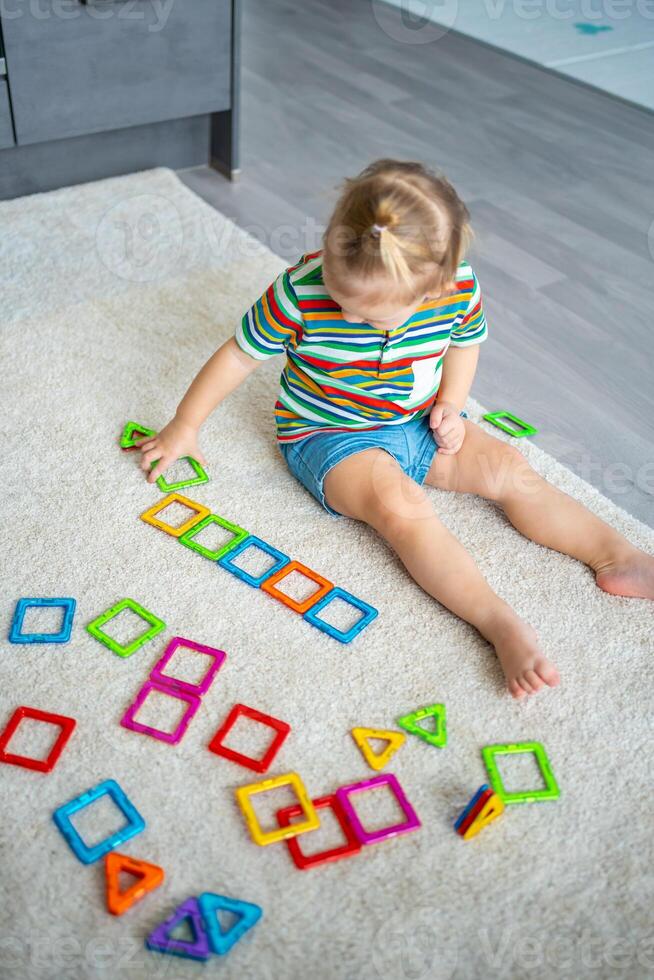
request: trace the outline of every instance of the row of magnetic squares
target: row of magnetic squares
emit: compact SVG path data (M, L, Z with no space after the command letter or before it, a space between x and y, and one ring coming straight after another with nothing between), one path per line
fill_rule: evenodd
M292 560L285 554L241 527L213 513L206 507L174 491L140 515L142 520L178 539L185 546L214 561L249 585L261 589L296 612L302 614L305 620L341 642L348 643L377 617L378 611L372 606L342 589L298 561ZM362 613L349 630L342 630L320 618L318 614L335 599L339 599ZM316 584L316 589L304 600L296 600L278 588L279 583L292 572L299 573ZM258 576L250 574L233 561L249 548L255 548L271 557L273 564ZM201 532L211 524L216 524L233 536L229 541L216 549L208 549L197 540ZM176 503L188 508L192 515L182 524L175 527L163 520L161 514L168 506Z

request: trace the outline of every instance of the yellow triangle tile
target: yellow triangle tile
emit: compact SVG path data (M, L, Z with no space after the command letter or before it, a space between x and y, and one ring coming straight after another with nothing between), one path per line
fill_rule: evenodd
M403 733L390 730L382 730L360 727L354 727L351 732L355 742L362 753L369 766L376 771L383 769L398 749L404 744L406 737ZM376 754L369 743L369 739L385 740L388 744L382 752Z

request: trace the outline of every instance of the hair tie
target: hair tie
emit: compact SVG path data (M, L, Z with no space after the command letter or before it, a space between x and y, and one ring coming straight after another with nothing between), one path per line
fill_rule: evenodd
M380 235L382 232L386 230L387 226L381 225L375 223L372 225L372 229L373 233Z

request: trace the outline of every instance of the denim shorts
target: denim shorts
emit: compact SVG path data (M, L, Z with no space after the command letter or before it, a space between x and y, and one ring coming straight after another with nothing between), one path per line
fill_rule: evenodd
M429 414L421 418L394 425L386 425L371 430L314 434L294 443L278 443L281 452L291 472L319 502L329 514L335 517L343 516L328 505L325 499L324 482L327 473L337 464L349 456L370 448L381 448L394 457L404 472L419 485L423 483L438 448L429 424ZM466 412L460 412L461 417L468 418Z

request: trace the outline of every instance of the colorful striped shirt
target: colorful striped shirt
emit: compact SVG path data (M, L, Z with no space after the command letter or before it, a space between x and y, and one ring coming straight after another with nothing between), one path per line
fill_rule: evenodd
M405 324L387 333L364 323L351 323L343 318L341 307L330 298L323 281L321 251L303 255L297 264L283 271L243 318L235 333L236 344L246 353L259 361L283 352L287 353L275 408L278 440L289 444L319 432L355 431L402 423L429 413L440 386L444 356L450 344L460 347L481 343L488 336L478 280L468 263L461 263L457 271L455 292L424 302Z

